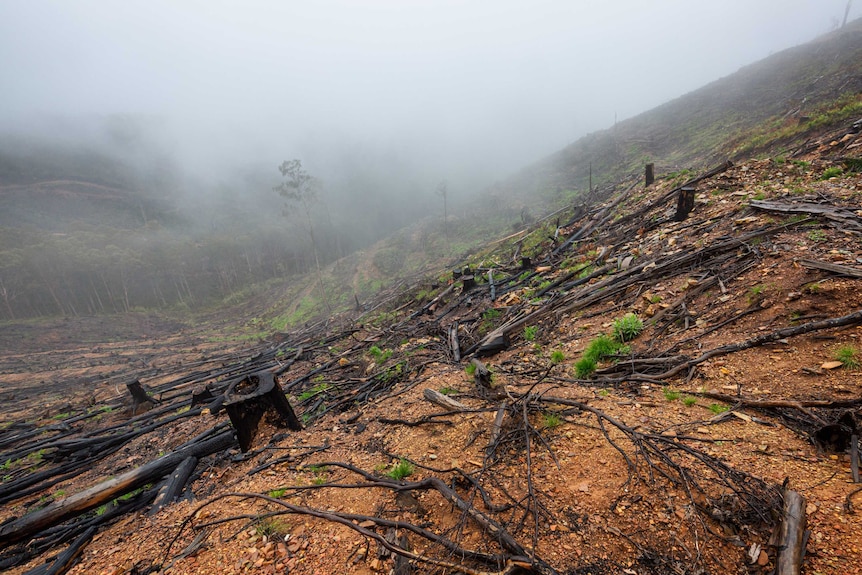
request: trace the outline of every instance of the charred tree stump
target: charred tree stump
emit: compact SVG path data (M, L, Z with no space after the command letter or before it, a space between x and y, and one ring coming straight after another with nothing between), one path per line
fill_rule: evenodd
M779 547L777 562L777 575L800 575L805 550L804 545L806 526L806 499L796 491L786 490L784 494L784 517L781 525Z
M490 372L483 362L475 358L472 358L470 363L475 367L474 378L478 386L489 390L491 386L491 376Z
M647 163L645 166L645 186L647 187L651 186L654 182L654 163Z
M132 398L131 415L138 415L147 411L153 408L157 401L146 392L138 379L134 381L126 384L128 390Z
M504 330L498 329L488 335L483 341L476 351L476 355L481 357L486 356L493 355L508 348L510 344L510 341L507 332Z
M201 386L193 389L192 394L191 407L193 408L200 405L210 404L215 398L211 390L208 386Z
M273 373L262 371L232 383L225 394L226 398L224 406L236 431L241 451L248 452L258 432L260 422L266 417L266 422L282 428L286 427L295 431L303 429L280 385L275 384Z
M695 197L695 187L682 187L679 191L677 207L674 219L676 221L684 221L688 216L688 215L694 207Z
M531 269L532 265L531 258L527 256L523 256L522 258L521 256L521 270L526 270Z

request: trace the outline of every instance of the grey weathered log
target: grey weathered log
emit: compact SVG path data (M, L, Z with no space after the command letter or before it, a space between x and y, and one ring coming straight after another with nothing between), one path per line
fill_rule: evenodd
M457 320L449 327L449 344L453 354L453 358L455 362L460 362L461 356L460 347L458 337L458 329L459 325Z
M237 433L240 448L244 453L249 450L259 430L262 419L277 427L287 428L296 431L303 430L302 426L280 385L276 384L272 372L262 371L233 382L225 393L226 399L224 406Z
M5 545L26 539L44 529L107 503L122 495L161 478L189 456L203 457L225 449L236 444L233 431L226 431L209 439L173 452L144 465L97 484L85 490L54 502L39 510L0 526L0 545Z
M842 275L859 278L862 278L862 270L852 267L813 260L800 260L799 263L804 267L828 271Z
M788 202L753 200L748 204L754 208L766 211L785 213L792 213L820 215L839 224L844 229L850 231L862 231L862 219L851 209L809 202Z
M783 518L780 531L777 564L777 575L800 575L802 563L805 551L803 542L807 523L805 498L795 491L785 490L784 497Z
M850 453L851 457L851 475L854 483L860 483L859 460L859 438L857 434L853 434L851 437Z
M154 501L148 514L153 515L157 513L163 508L177 500L198 463L198 458L193 456L189 456L179 464L159 491Z
M423 391L423 395L426 400L439 406L449 411L458 411L467 409L467 406L458 401L431 388L427 388Z
M496 413L492 427L489 441L486 452L489 456L494 449L502 430L502 425L508 404L504 401L500 405Z

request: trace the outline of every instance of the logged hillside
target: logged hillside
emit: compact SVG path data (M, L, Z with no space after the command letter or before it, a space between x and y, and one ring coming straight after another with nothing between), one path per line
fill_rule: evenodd
M220 317L169 340L154 320L137 326L147 332L119 342L98 339L111 328L74 321L75 338L47 340L53 329L6 331L2 363L7 424L0 433L4 468L0 564L12 574L78 563L70 573L371 573L391 571L417 573L771 573L795 538L792 518L803 512L808 526L804 572L853 573L862 535L852 513L858 502L858 428L862 407L862 319L861 178L857 161L826 159L837 154L850 157L862 147L862 131L852 125L825 133L805 156L723 164L704 177L671 174L647 189L637 180L620 182L600 201L572 207L520 236L492 245L464 263L470 270L429 279L412 289L396 289L367 312L353 312L243 348L213 339L234 329ZM237 385L254 386L263 373L274 373L304 427L296 432L266 423L246 454L239 452L222 402ZM168 472L185 468L176 503L148 514ZM153 401L129 404L120 383L141 380ZM677 217L677 198L692 189L694 202L686 218ZM33 354L34 340L64 352ZM788 513L785 504L801 492L803 505Z
M585 194L568 187L602 148L574 155L580 143L496 189L497 211L403 231L386 243L341 261L284 300L276 289L197 317L187 325L142 312L4 324L0 337L3 422L0 428L0 568L10 573L188 574L207 573L587 574L858 573L862 536L858 439L862 416L862 126L858 91L828 88L808 119L778 124L770 120L797 109L774 104L745 129L705 138L699 155L688 156L692 141L649 159L661 167L689 157L693 165L660 173L656 183L645 187L638 155L635 174L604 181ZM302 428L268 411L246 451L240 449L236 404L272 379L283 390ZM854 68L834 51L859 39L855 27L772 61L804 62L803 54L829 55L840 70ZM447 244L467 253L453 265L420 275L419 253L448 257ZM538 220L532 193L546 190L562 207ZM321 283L331 304L341 298L355 305L321 318ZM504 201L518 189L533 211ZM359 285L382 288L375 297L355 297ZM410 281L386 283L387 276L410 272ZM474 233L502 239L477 246ZM132 399L129 388L150 396Z

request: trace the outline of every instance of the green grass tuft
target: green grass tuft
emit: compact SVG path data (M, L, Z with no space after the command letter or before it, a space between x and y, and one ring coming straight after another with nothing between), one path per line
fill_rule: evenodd
M834 356L836 360L841 362L844 368L851 369L859 369L861 364L857 349L853 346L847 345L848 346L843 346L836 350Z
M682 393L669 387L665 387L663 390L663 395L667 401L674 401L680 398Z
M524 339L531 342L535 340L537 336L538 332L538 326L528 326L524 328Z
M585 356L574 364L576 377L579 379L585 379L591 376L595 371L598 363L593 359L586 357Z
M542 421L545 428L550 429L556 428L562 424L563 420L558 414L550 412L546 412L542 414Z
M385 475L395 480L401 480L411 475L414 471L414 466L403 458Z
M622 342L631 341L641 333L643 329L643 322L635 313L629 313L613 321L613 333L617 341Z

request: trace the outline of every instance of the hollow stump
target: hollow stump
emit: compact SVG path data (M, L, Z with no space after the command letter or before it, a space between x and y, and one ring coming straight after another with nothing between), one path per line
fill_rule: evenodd
M239 444L242 452L248 452L257 434L262 420L272 425L297 431L303 429L280 385L276 384L273 373L262 371L233 382L225 393L226 398L224 406L236 431Z

